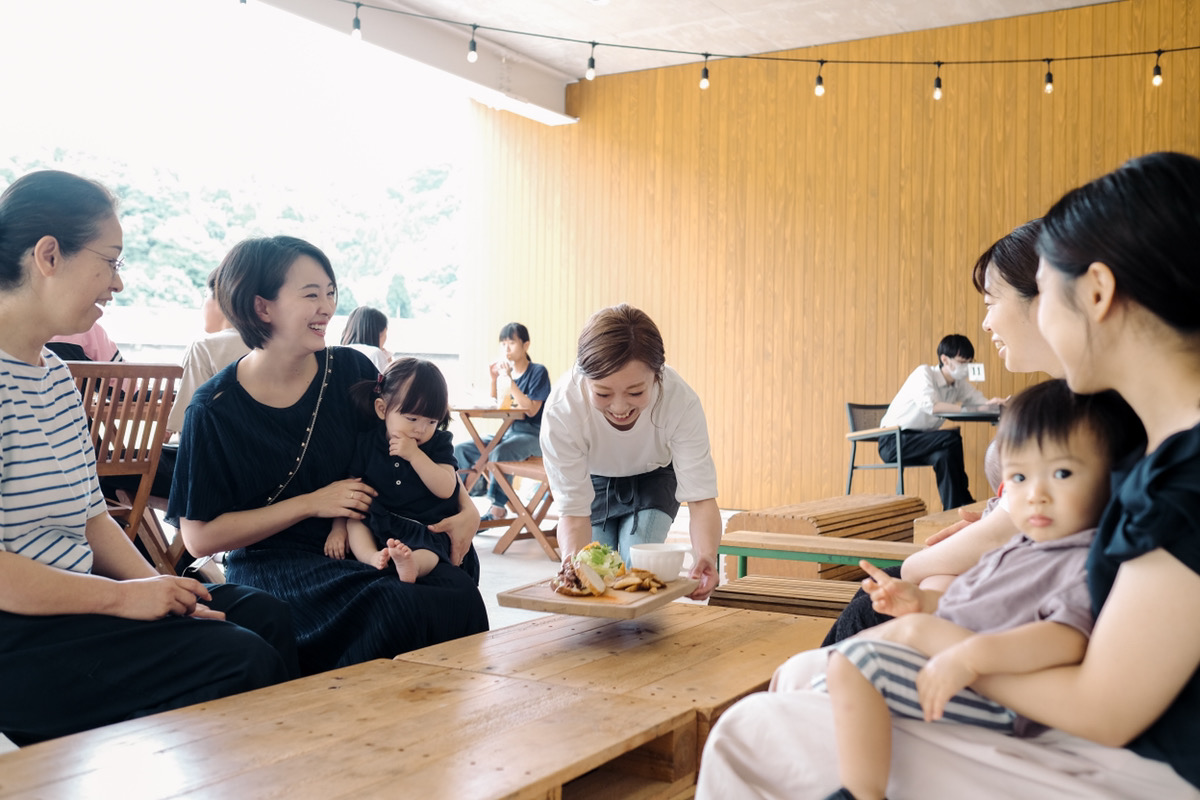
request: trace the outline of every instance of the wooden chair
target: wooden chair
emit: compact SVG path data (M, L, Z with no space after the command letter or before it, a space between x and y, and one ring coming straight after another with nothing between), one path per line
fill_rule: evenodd
M557 547L556 527L548 531L543 531L540 526L553 502L553 498L541 457L532 457L524 461L508 461L490 462L489 467L493 480L498 481L516 515L493 549L494 553L503 554L515 539L536 539L548 557L557 563L561 560ZM509 475L540 481L539 485L527 505L522 501L509 479Z
M125 362L67 361L89 421L89 433L96 452L98 476L138 476L137 493L117 492L118 501L109 501L109 513L124 525L131 540L140 539L156 569L163 574L176 574L175 567L185 547L180 536L168 539L150 504L151 490L166 433L166 424L183 370L175 364L136 364Z
M845 494L850 495L855 470L897 469L896 495L904 495L904 468L923 465L905 465L903 460L901 428L897 426L881 427L880 424L889 404L861 404L846 402L846 408L850 431L846 436L852 447ZM896 458L892 461L884 461L880 457L880 463L857 464L855 460L858 442L876 442L890 436L895 438Z

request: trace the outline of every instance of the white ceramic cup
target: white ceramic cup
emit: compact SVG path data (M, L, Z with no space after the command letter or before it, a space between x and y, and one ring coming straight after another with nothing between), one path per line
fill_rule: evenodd
M691 555L691 549L688 545L677 543L646 543L630 545L630 566L648 570L664 582L675 581L683 569L685 557Z

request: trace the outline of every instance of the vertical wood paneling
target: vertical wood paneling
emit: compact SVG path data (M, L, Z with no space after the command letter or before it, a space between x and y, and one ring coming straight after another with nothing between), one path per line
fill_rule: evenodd
M463 321L481 363L492 355L498 326L515 318L530 326L536 354L556 379L571 363L578 331L592 310L624 301L646 308L664 331L669 359L701 394L709 421L724 507L751 508L840 494L848 458L843 405L846 400L887 402L914 366L932 361L937 340L948 331L968 334L988 372L985 394L1008 395L1040 377L1007 375L980 326L984 309L969 280L974 259L992 240L1044 210L1063 192L1145 151L1169 148L1200 154L1200 52L1165 54L1163 87L1150 87L1153 57L1054 62L1055 93L1042 92L1043 63L943 66L946 95L937 104L931 98L934 70L928 66L825 65L826 96L812 95L816 65L762 61L713 61L711 89L698 91L699 65L604 77L568 88L568 106L580 123L552 129L506 114L479 108L479 178L473 200L481 238L471 249L475 272L466 292L476 310ZM1200 44L1200 9L1184 0L1131 1L795 51L787 55L811 59L927 60L1014 59L1133 51ZM982 452L994 431L985 425L963 425L973 490L983 496ZM939 508L931 470L910 472L909 490ZM894 479L885 472L855 477L857 490L890 492Z

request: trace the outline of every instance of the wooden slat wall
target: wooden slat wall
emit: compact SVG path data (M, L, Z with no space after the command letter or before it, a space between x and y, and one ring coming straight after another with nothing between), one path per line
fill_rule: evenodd
M765 61L712 62L712 88L698 91L698 65L603 77L570 87L567 101L580 123L555 129L480 107L475 249L464 326L479 346L466 357L487 363L500 325L516 319L531 327L533 359L547 364L555 380L570 365L579 328L594 309L622 301L643 307L664 331L669 360L699 392L708 415L724 508L755 508L841 494L848 458L844 401L887 402L916 364L933 362L936 343L946 332L966 333L987 368L986 394L1007 396L1038 377L1007 375L980 326L984 305L970 284L970 267L983 248L1016 225L1043 212L1063 192L1147 151L1173 149L1200 154L1200 51L1164 55L1164 86L1150 86L1153 56L1053 63L1056 92L1042 92L1043 63L942 67L946 97L932 101L933 68L827 64L824 98L812 95L815 67ZM802 58L926 60L1034 58L1148 50L1200 44L1200 5L1182 0L1130 1L789 52ZM967 462L978 465L993 430L985 424L966 424ZM909 489L940 510L931 470L913 470ZM893 473L859 473L855 491L891 491ZM981 466L970 473L977 498L987 494Z

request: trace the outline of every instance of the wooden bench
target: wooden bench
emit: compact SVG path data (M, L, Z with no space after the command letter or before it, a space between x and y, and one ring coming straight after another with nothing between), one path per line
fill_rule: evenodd
M926 512L925 503L918 497L865 494L835 497L734 514L725 525L726 537L738 531L756 531L780 534L809 535L830 538L899 541L911 541L912 521ZM785 560L777 556L758 557L754 554L748 554L752 559L742 574L774 575L808 579L858 580L865 576L853 565L858 562L825 562ZM725 568L727 573L732 575L735 565L727 558Z
M737 558L737 579L716 587L709 601L710 605L771 611L836 618L858 589L859 582L823 579L815 580L783 576L746 576L747 559L751 556L789 560L855 565L862 559L884 568L899 565L903 559L923 548L906 542L854 539L756 531L735 531L724 534L718 552Z
M491 462L488 466L492 476L508 498L508 504L517 515L493 548L494 553L503 554L514 541L522 539L535 539L550 559L556 563L561 560L557 548L556 525L548 531L542 530L541 525L553 503L553 497L541 457L532 457L523 461L505 461ZM528 503L524 503L509 480L509 475L537 481L541 483Z

